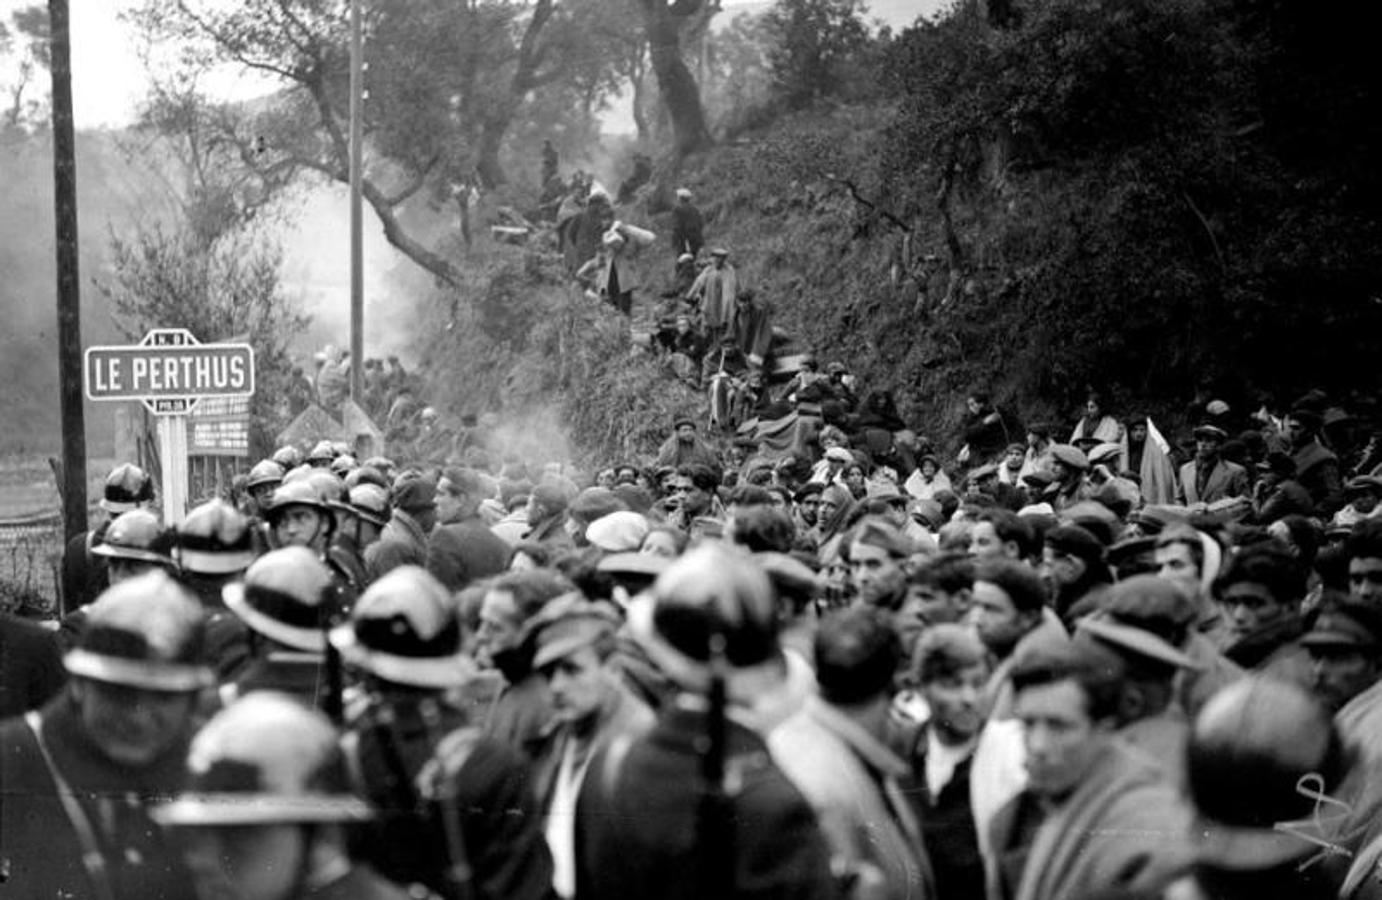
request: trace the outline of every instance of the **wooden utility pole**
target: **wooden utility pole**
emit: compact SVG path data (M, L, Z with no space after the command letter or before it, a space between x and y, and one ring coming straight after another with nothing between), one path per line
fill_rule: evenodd
M65 538L69 539L87 530L86 459L84 423L82 342L81 338L75 144L71 81L71 54L68 0L48 0L51 35L51 99L53 135L59 382L63 452L62 457L62 500Z
M362 241L362 212L361 191L362 169L362 137L361 106L363 87L362 34L360 0L351 0L350 90L349 109L350 139L349 143L350 221L351 359L350 398L363 408L364 402L363 374L364 368L363 339L364 317Z

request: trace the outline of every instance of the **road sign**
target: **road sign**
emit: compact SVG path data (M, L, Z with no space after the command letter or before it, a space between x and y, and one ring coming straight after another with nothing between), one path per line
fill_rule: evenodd
M187 329L154 329L138 345L90 347L85 352L84 379L87 397L95 401L141 400L156 415L187 415L202 397L246 397L254 394L254 352L249 344L201 344Z
M188 418L189 430L189 455L194 456L214 456L247 457L249 453L249 398L214 397L204 399L197 405Z
M158 417L164 520L171 525L179 525L185 516L188 484L188 416L203 398L250 397L254 392L254 349L247 343L201 344L187 329L153 329L135 346L94 346L85 351L84 378L86 396L93 401L140 401Z

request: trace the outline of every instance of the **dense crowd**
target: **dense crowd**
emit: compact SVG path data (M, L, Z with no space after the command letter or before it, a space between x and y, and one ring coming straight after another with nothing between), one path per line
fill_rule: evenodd
M862 400L844 368L808 366L770 395L792 406L785 433L770 422L707 436L695 419L677 420L655 459L577 472L567 462L507 455L487 420L409 449L410 458L356 460L342 444L281 448L238 479L236 496L206 501L166 528L148 475L128 463L109 473L101 503L109 517L67 547L58 627L0 618L0 895L27 898L299 897L618 898L812 897L1034 900L1116 897L1293 898L1382 896L1378 803L1382 793L1382 482L1369 436L1318 391L1285 409L1237 418L1225 402L1196 403L1197 423L1183 449L1142 415L1118 420L1092 395L1073 426L1025 425L973 395L959 459L944 459L876 392Z

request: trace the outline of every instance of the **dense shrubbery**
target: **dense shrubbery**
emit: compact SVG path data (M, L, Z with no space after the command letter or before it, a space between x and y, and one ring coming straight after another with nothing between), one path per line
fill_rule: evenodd
M866 54L886 53L886 100L793 111L696 161L680 174L695 190L715 241L732 247L744 280L775 304L779 322L829 358L847 360L868 387L893 389L909 419L941 440L954 432L965 391L984 386L1007 408L1032 418L1067 417L1089 385L1101 386L1121 409L1176 417L1200 390L1245 406L1267 393L1281 403L1317 384L1338 395L1376 393L1373 361L1382 346L1382 253L1379 89L1360 35L1341 33L1288 3L1239 0L1030 0L996 28L969 2L940 23L919 24L890 41L869 43ZM612 455L652 446L671 409L690 401L644 362L629 363L620 322L601 310L583 308L554 283L543 289L532 317L526 353L504 359L519 383L505 388L513 398L556 395L584 450Z

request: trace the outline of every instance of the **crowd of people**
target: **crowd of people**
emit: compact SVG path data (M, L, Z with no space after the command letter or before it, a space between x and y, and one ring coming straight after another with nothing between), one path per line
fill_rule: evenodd
M959 458L944 459L876 392L862 401L849 374L834 366L794 378L796 437L730 438L680 418L653 461L616 461L583 475L563 460L520 459L495 446L484 424L418 458L356 460L340 443L281 448L246 471L233 497L205 501L170 528L159 516L151 478L129 463L109 473L101 504L109 517L66 548L58 627L0 618L0 894L18 898L647 898L789 897L1068 900L1103 898L1365 898L1382 896L1382 472L1375 442L1321 392L1241 419L1222 401L1200 404L1184 450L1144 416L1115 417L1092 395L1073 425L1025 424L972 395Z

